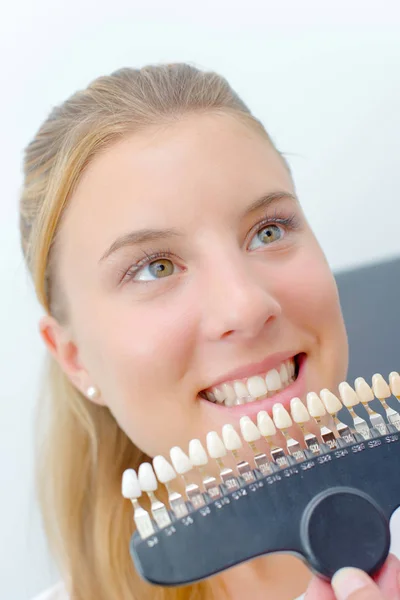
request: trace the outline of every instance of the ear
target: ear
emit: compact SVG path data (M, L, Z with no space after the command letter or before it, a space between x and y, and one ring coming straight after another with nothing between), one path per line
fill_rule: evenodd
M79 349L72 337L69 328L60 324L53 316L45 315L39 320L39 328L40 334L47 348L51 354L58 363L63 371L71 382L84 396L89 397L87 393L88 389L93 386L93 382L80 359ZM100 395L93 397L92 395L89 399L97 404L104 405Z

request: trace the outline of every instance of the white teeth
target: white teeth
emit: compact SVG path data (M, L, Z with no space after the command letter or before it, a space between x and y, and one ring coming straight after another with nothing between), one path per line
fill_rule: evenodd
M249 417L244 416L240 420L240 426L241 432L243 439L247 442L255 442L261 438L261 434L257 427Z
M372 378L372 386L374 394L378 399L385 399L391 397L391 391L389 386L384 379L381 374L374 374Z
M360 399L352 387L346 382L341 382L338 387L340 396L343 403L345 407L350 408L360 403Z
M205 450L200 440L198 439L192 439L189 444L189 456L191 463L195 466L205 466L208 462L208 458Z
M164 484L169 482L176 478L177 475L170 463L162 456L156 456L153 460L153 467L156 475L159 482Z
M272 419L269 414L265 411L260 411L257 415L257 425L259 430L263 436L268 437L273 437L276 433L276 428L274 423Z
M227 450L231 451L235 450L239 450L242 446L241 440L238 434L235 430L233 426L229 424L225 424L222 429L222 436L224 444Z
M272 408L273 414L273 418L275 425L278 429L286 429L291 427L293 423L291 418L288 412L281 403L276 403Z
M308 411L313 418L319 418L325 415L326 411L324 406L321 400L318 395L314 392L307 393L307 405Z
M228 407L233 406L238 403L236 397L233 399L225 399L224 404Z
M247 395L246 397L240 397L236 398L232 405L243 405L250 401L251 401L255 400L251 397ZM247 393L248 395L248 392Z
M233 406L253 401L268 394L272 395L276 392L288 386L293 382L295 374L295 363L293 358L281 364L279 368L273 369L262 375L258 375L250 377L246 380L239 380L213 387L205 394L208 400L229 406Z
M211 458L221 458L226 456L226 449L220 437L215 431L212 431L207 434L206 441L207 449L208 453Z
M192 465L189 458L183 451L180 447L177 446L170 449L170 456L173 467L177 473L182 475L186 473L192 469Z
M362 403L368 403L374 399L374 395L371 388L367 383L364 378L360 377L355 380L355 390Z
M248 397L249 393L249 392L246 386L243 382L239 381L234 383L233 388L237 398L243 398Z
M225 399L226 397L223 391L219 388L215 387L214 389L213 387L213 393L215 398L218 403L222 403Z
M310 415L307 410L305 406L302 402L300 398L295 397L291 400L290 404L291 410L291 414L294 422L301 424L308 422L310 419Z
M289 375L288 370L285 364L286 363L282 363L279 374L282 384L285 385L289 380Z
M247 381L247 386L249 394L255 398L263 396L267 393L267 386L264 379L260 376L251 376Z
M153 468L151 464L145 462L140 465L138 472L138 479L141 490L145 492L152 492L156 491L158 486L156 477Z
M343 406L339 399L331 392L327 389L322 389L320 393L320 397L322 400L328 413L334 415L341 410Z
M287 361L287 364L286 362L288 369L289 377L294 377L295 373L295 365L294 360L289 360L291 361Z
M269 392L272 391L276 391L282 388L282 382L279 374L277 370L276 369L272 369L272 370L268 372L265 378L266 385Z
M236 398L236 395L231 385L224 383L221 387L223 394L224 392L225 398L225 403L229 402L233 403Z
M122 481L122 496L128 499L139 498L142 493L139 483L137 475L134 469L126 469L123 474Z
M389 376L390 388L392 393L395 397L400 399L400 376L398 372L391 372Z

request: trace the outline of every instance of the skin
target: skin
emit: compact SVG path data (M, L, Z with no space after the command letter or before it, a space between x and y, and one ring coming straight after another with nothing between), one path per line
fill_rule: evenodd
M305 596L305 600L341 600L400 600L400 562L394 555L389 555L388 559L385 564L379 572L371 578L357 569L352 569L352 573L347 573L347 577L340 584L335 582L335 577L333 580L334 591L332 586L316 577L311 582ZM358 589L353 591L356 585Z
M209 430L220 431L227 418L209 402L199 400L197 394L230 370L265 359L268 355L289 350L306 353L305 390L334 389L345 378L348 358L347 340L334 279L321 249L297 200L286 197L243 217L250 204L273 191L296 196L291 177L277 152L261 134L228 115L206 115L187 116L179 122L127 137L97 156L86 170L71 199L60 228L56 248L58 290L65 304L67 319L61 322L52 316L44 316L39 324L43 339L74 385L85 395L89 385L96 385L101 393L94 401L108 406L119 425L139 448L151 456L168 453L172 445L186 447L191 438L204 438ZM291 599L304 590L310 575L302 563L293 557L274 556L253 561L230 570L224 579L231 599L251 593L253 599L264 597L266 590L277 600ZM101 260L109 248L121 236L143 228L177 228L181 234L125 246ZM159 278L148 266L129 278L127 273L135 263L145 257L144 252L170 252L162 258L167 275ZM281 218L294 218L295 226L274 225L272 242L267 243L256 234L266 226L259 223L267 216L273 225L276 214Z

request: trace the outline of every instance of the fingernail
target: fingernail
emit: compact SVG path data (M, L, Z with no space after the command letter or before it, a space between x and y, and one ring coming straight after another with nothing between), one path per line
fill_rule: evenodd
M361 570L353 568L343 568L336 572L332 579L331 584L338 600L346 600L356 591L368 586L370 581L368 576Z

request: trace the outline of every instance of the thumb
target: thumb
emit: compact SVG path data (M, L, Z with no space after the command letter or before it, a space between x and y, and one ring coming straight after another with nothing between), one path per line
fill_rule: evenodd
M366 573L359 569L353 568L343 568L337 571L332 579L331 584L336 596L337 600L384 600L384 597L375 583Z

